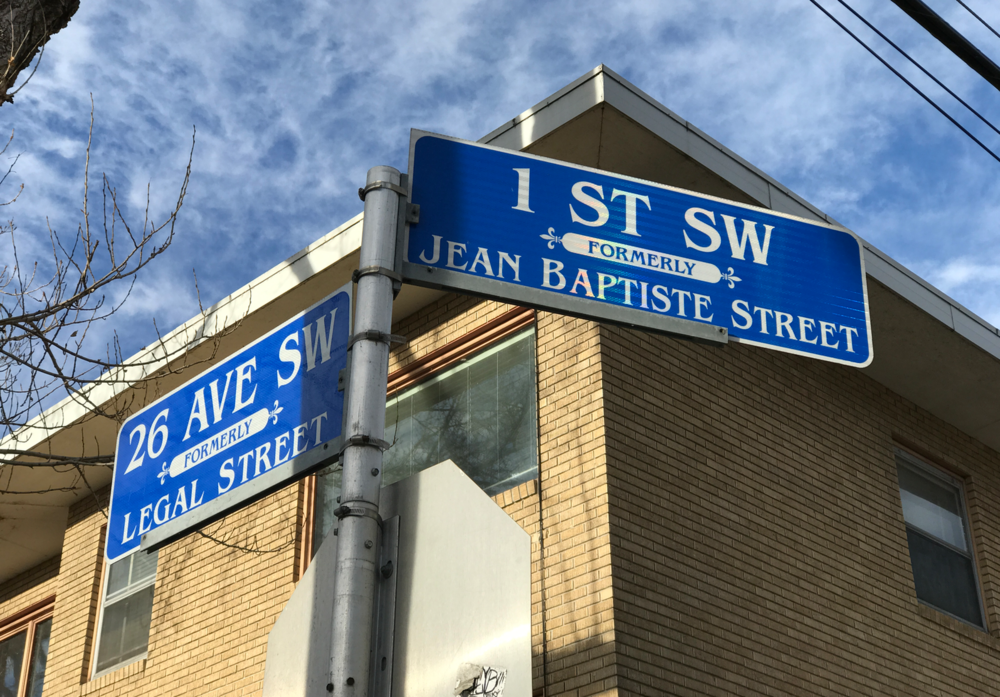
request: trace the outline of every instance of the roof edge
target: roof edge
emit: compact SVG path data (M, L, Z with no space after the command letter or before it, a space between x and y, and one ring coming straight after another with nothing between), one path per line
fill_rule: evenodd
M105 404L163 368L178 357L178 352L196 347L225 331L234 328L248 316L258 311L280 297L291 288L324 270L360 247L362 212L354 217L305 247L197 315L151 345L140 350L126 360L117 368L107 372L78 394L68 396L40 413L20 429L0 441L0 448L30 449L48 439L53 433L78 421L91 411L90 405Z

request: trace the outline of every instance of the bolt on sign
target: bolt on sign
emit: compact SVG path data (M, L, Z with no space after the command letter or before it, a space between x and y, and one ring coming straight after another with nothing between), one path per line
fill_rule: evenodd
M850 230L602 171L413 130L410 148L411 201L419 206L419 223L410 223L402 272L406 281L712 342L732 340L859 367L872 362L872 346L862 245Z
M351 288L350 283L219 364L136 413L123 424L117 442L106 549L108 561L114 561L142 547L152 549L243 506L320 467L339 454L345 393L338 391L338 377L346 362L351 313Z

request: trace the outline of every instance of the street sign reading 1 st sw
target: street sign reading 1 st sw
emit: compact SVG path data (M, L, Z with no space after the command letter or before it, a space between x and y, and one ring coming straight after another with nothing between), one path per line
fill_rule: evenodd
M338 390L338 377L346 362L351 310L351 288L349 284L214 367L135 414L123 424L117 442L106 549L107 559L112 562L140 548L153 549L250 502L320 467L337 456L340 449L344 393Z
M714 342L732 340L860 367L872 361L872 345L862 247L856 235L845 229L579 166L413 130L410 148L411 202L419 205L419 223L410 223L403 272L406 281Z

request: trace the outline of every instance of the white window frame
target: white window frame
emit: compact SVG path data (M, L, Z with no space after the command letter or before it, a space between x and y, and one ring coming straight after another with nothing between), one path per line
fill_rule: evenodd
M964 481L928 463L907 451L896 447L897 472L900 460L910 467L957 490L967 550L962 550L930 533L904 520L905 527L956 553L970 559L978 604L981 624L977 625L944 609L925 601L918 596L917 601L921 604L978 630L989 632L980 577L977 561L966 497ZM897 489L901 495L902 487L897 483ZM911 560L911 577L912 575L912 558Z
M100 650L100 644L103 628L105 611L108 606L155 585L158 569L158 559L152 575L134 584L128 585L108 598L107 591L110 580L112 564L104 557L98 620L94 640L94 648L91 661L91 680L101 677L148 657L148 643L149 637L147 637L147 651L98 671L97 667ZM137 551L113 563L118 563L132 557L137 554L145 554L145 552Z

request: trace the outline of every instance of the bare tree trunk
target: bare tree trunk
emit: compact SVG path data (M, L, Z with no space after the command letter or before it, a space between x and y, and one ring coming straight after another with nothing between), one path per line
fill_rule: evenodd
M0 0L0 49L3 53L5 66L0 69L0 104L13 101L14 85L21 71L28 67L50 37L65 27L79 7L79 0Z

